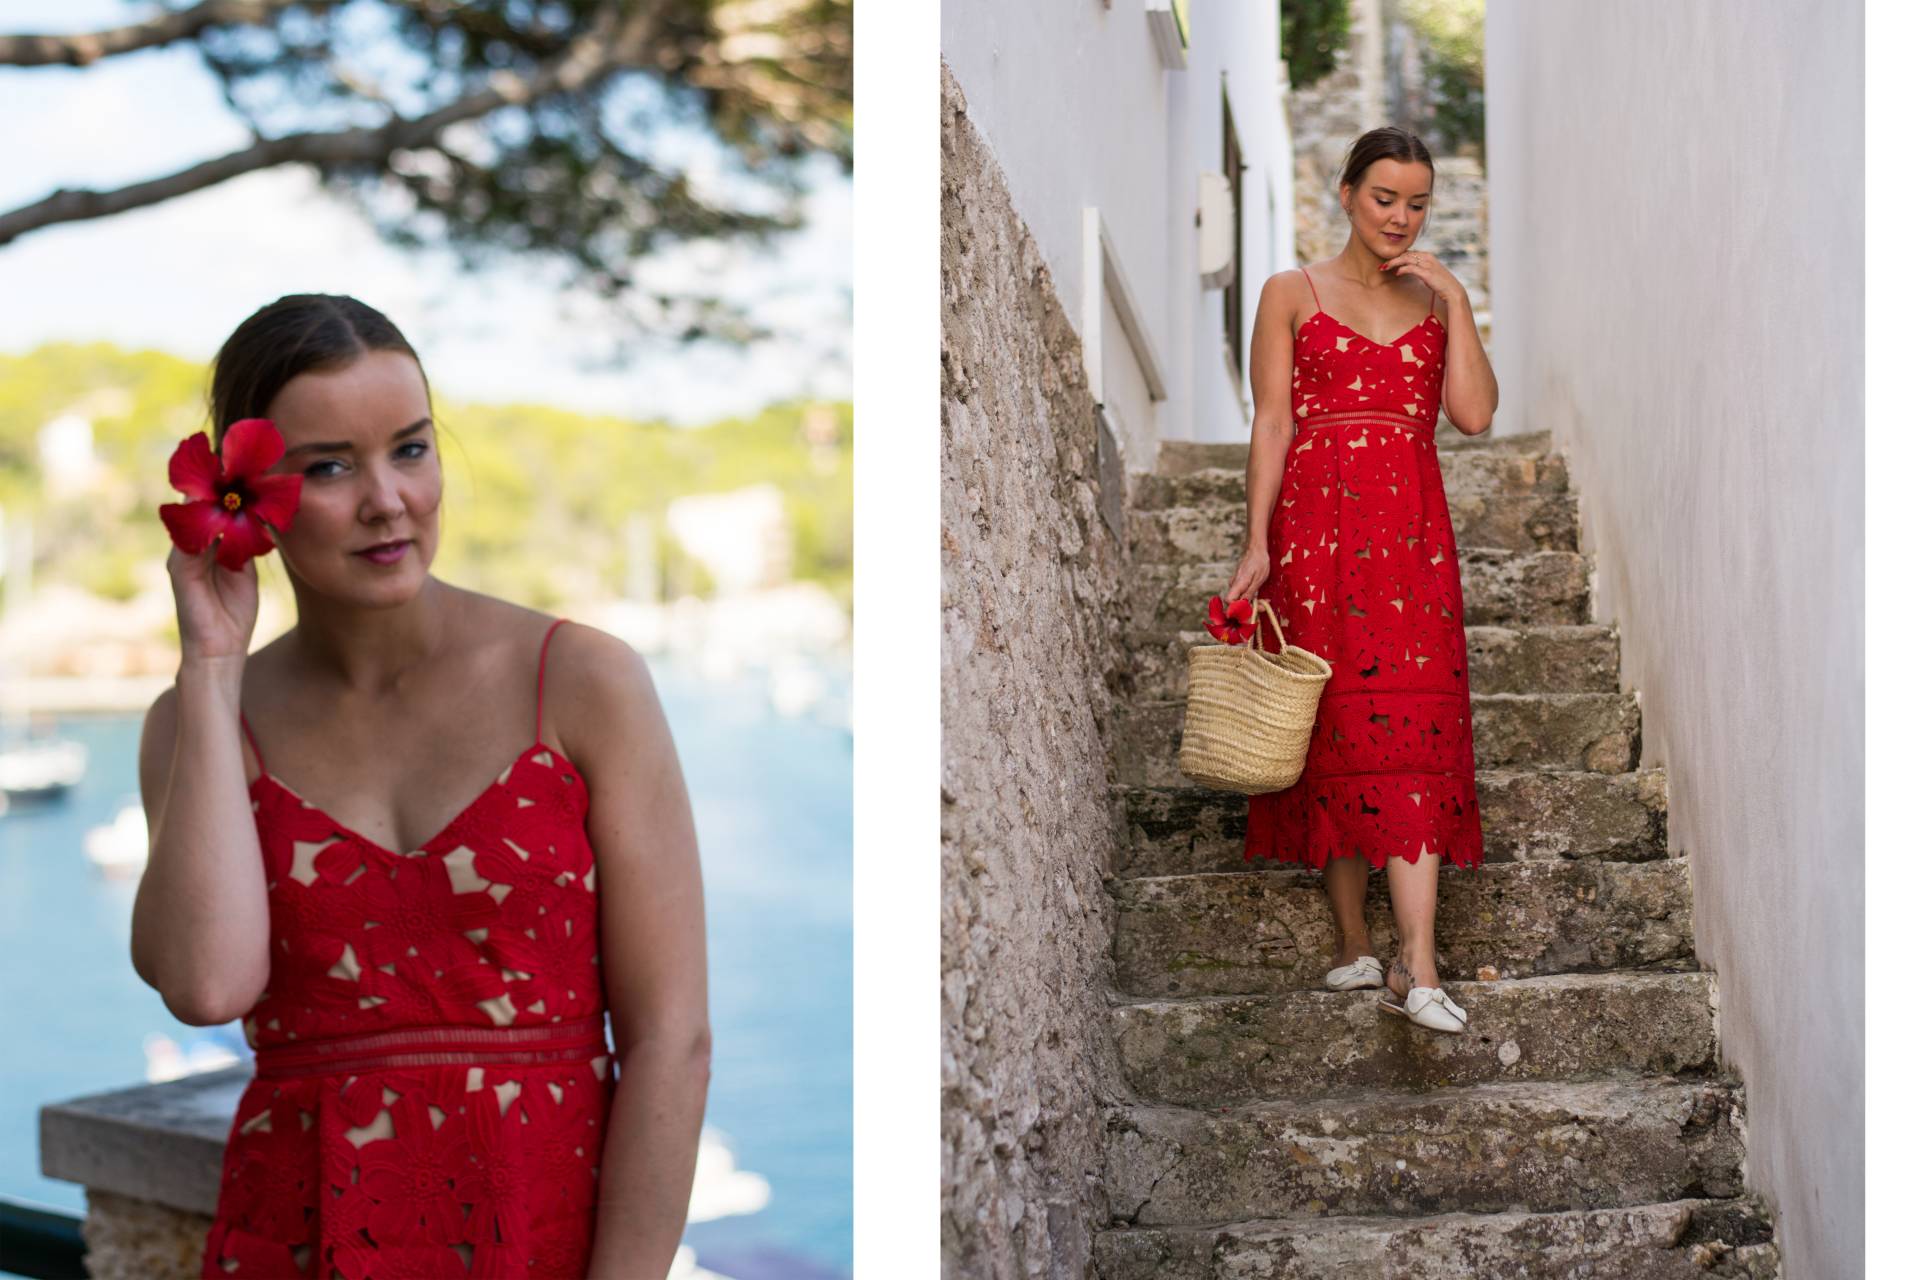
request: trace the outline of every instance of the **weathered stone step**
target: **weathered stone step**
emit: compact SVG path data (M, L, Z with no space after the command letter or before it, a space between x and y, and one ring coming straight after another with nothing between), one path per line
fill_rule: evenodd
M1620 690L1618 633L1610 626L1592 623L1533 626L1466 626L1469 686L1475 693L1611 693ZM1166 635L1143 631L1128 635L1126 642L1132 658L1133 698L1145 700L1184 698L1186 692L1189 648L1215 642L1203 628Z
M1491 452L1550 452L1553 448L1551 432L1547 430L1512 432L1489 431L1476 436L1468 436L1447 426L1436 432L1436 446L1440 451Z
M1763 1207L1748 1199L1695 1199L1623 1207L1538 1213L1456 1213L1409 1219L1354 1217L1239 1222L1221 1226L1109 1229L1095 1237L1092 1275L1099 1280L1425 1280L1778 1280L1780 1264L1771 1221Z
M1475 769L1526 767L1619 773L1631 770L1637 763L1640 740L1640 717L1637 696L1626 693L1544 694L1475 694L1470 697ZM1185 709L1185 701L1168 701L1116 707L1112 753L1119 783L1149 786L1177 786L1189 781L1178 771L1178 754Z
M1462 547L1483 547L1521 551L1546 550L1576 551L1580 548L1577 500L1572 494L1463 494L1449 491L1450 510L1456 544ZM1131 552L1134 564L1237 560L1245 545L1246 512L1242 501L1173 506L1129 514Z
M1251 1218L1593 1209L1698 1197L1730 1198L1742 1193L1742 1089L1726 1082L1649 1080L1483 1084L1423 1093L1372 1091L1358 1096L1250 1104L1219 1111L1147 1106L1115 1108L1107 1117L1107 1193L1116 1225L1204 1224Z
M1563 551L1520 552L1461 547L1459 555L1465 626L1591 623L1587 563L1580 553ZM1194 561L1173 565L1136 565L1132 571L1126 624L1137 630L1166 634L1205 626L1208 600L1229 588L1238 561ZM1346 607L1346 602L1329 600L1327 607Z
M1204 1106L1268 1098L1305 1098L1370 1088L1425 1089L1502 1081L1708 1074L1715 1067L1714 976L1706 972L1634 972L1630 971L1452 983L1448 993L1468 1012L1469 1028L1460 1035L1432 1035L1376 1008L1381 989L1352 991L1304 990L1273 996L1207 997L1117 1005L1111 1019L1125 1078L1139 1096L1156 1102Z
M1439 456L1442 484L1450 498L1471 495L1567 494L1571 491L1564 455L1552 453L1477 450L1440 452ZM1136 474L1129 504L1137 511L1211 505L1245 508L1246 449L1235 445L1236 452L1216 466Z
M1587 858L1637 862L1667 857L1667 789L1664 769L1646 769L1617 774L1586 771L1492 770L1476 774L1486 858L1489 862L1538 861ZM1123 838L1115 857L1115 874L1127 877L1247 870L1243 855L1247 802L1244 796L1190 785L1170 787L1115 787Z
M1694 969L1689 860L1676 858L1644 863L1583 861L1490 863L1477 869L1441 867L1435 916L1437 963L1443 981L1472 979L1485 967L1494 979L1622 968ZM1321 987L1332 953L1332 922L1319 871L1288 869L1108 880L1117 905L1114 949L1116 990L1139 997L1276 993ZM1368 876L1367 909L1374 954L1391 957L1398 949L1385 873Z

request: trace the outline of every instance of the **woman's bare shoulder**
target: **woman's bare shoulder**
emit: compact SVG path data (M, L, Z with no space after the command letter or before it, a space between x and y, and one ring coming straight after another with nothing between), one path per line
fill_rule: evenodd
M626 641L591 624L570 620L553 631L547 654L546 683L549 735L564 754L589 769L590 757L603 752L645 750L649 744L634 737L645 737L658 714L658 701L647 659Z

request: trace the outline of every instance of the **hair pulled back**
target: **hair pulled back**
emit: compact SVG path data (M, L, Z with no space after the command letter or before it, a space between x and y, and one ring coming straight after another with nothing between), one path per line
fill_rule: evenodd
M419 364L419 357L395 324L381 312L351 296L332 294L291 294L265 305L244 320L222 345L214 360L209 398L216 451L228 425L240 419L263 417L275 396L292 378L310 371L340 369L372 351L401 351Z
M1340 181L1343 186L1357 187L1368 169L1376 160L1387 159L1424 164L1433 174L1434 164L1430 152L1419 136L1408 130L1397 126L1382 126L1363 133L1349 147L1341 172Z

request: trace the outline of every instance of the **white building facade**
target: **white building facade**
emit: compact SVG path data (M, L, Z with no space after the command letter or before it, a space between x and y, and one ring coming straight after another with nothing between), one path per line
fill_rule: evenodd
M1864 953L1865 463L1864 416L1864 21L1860 5L1791 0L1765 5L1628 0L1576 6L1492 0L1486 11L1487 136L1496 366L1505 421L1551 432L1581 485L1582 544L1595 557L1594 617L1620 627L1623 680L1644 702L1642 767L1664 766L1670 779L1669 843L1692 862L1696 952L1717 975L1722 1060L1746 1078L1748 1181L1775 1206L1784 1275L1864 1275Z
M1074 0L1037 5L1010 0L954 0L942 6L941 51L1004 172L1018 212L1041 250L1084 348L1089 381L1111 439L1128 471L1151 469L1159 440L1245 441L1252 422L1246 357L1261 286L1269 275L1294 266L1291 144L1285 120L1278 5L1211 0Z

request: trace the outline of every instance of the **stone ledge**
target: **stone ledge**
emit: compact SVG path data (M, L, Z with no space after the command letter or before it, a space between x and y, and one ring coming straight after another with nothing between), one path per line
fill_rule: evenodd
M211 1215L217 1203L223 1154L239 1097L252 1075L251 1065L239 1065L159 1084L147 1084L50 1103L39 1109L40 1166L45 1176L82 1184L93 1194L103 1192L195 1214Z

